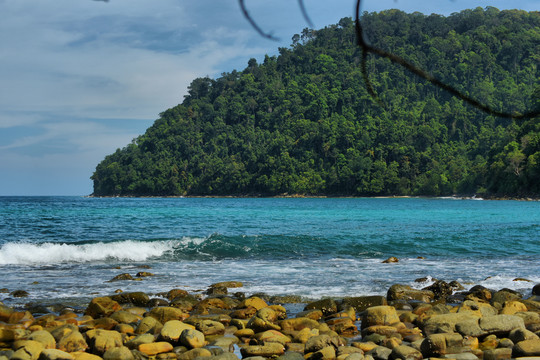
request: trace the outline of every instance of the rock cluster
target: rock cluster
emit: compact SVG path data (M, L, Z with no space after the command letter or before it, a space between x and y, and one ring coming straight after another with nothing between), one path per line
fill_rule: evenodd
M83 315L69 310L37 316L27 311L19 311L0 304L0 359L29 360L169 359L190 360L226 360L275 358L282 360L379 360L439 358L463 360L496 360L526 357L540 357L540 298L538 284L533 289L533 294L527 299L508 289L494 291L478 286L467 292L453 294L450 285L438 281L428 289L418 290L402 285L393 285L385 296L363 296L340 299L324 299L306 304L304 310L290 317L284 306L271 302L263 296L244 297L242 293L227 295L229 287L242 287L240 282L213 284L206 293L207 297L195 296L181 289L174 289L153 299L144 293L123 293L92 299Z

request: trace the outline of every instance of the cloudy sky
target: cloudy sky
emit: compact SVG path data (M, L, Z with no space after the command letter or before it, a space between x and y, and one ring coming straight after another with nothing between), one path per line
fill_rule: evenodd
M281 40L273 41L260 37L243 17L236 0L0 0L0 195L87 195L92 193L91 175L99 161L106 155L126 145L153 123L159 113L181 102L189 84L194 78L203 76L218 77L221 73L244 68L251 57L262 59L265 54L275 55L278 47L289 46L292 35L308 27L295 0L246 0L250 13L262 27ZM437 0L363 0L363 11L378 11L391 8L448 15L466 8L493 6L500 9L515 8L531 11L540 9L536 0ZM336 23L343 17L353 15L354 0L305 0L305 5L316 28Z

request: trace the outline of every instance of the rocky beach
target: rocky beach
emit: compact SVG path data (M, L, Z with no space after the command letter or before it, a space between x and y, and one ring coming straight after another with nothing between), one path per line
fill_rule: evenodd
M358 296L335 299L330 297L308 302L295 296L268 296L264 294L247 294L241 291L243 284L237 280L213 284L207 290L195 293L178 288L155 294L118 291L112 295L93 298L85 308L49 308L32 304L23 309L0 305L0 359L82 360L119 359L235 360L240 359L262 360L268 358L283 360L370 360L439 358L465 360L493 360L517 358L540 358L540 284L532 285L529 293L524 294L508 289L490 289L477 285L465 291L458 283L438 280L422 289L396 284L390 287L385 296ZM24 296L24 292L12 292L11 296Z

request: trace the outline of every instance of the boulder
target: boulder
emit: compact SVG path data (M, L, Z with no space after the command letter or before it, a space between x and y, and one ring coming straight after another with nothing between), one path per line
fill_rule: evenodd
M328 346L324 348L313 353L308 359L315 360L331 360L336 359L336 352L334 347L332 346Z
M190 349L199 348L203 347L206 344L204 334L197 330L191 329L185 329L181 334L179 340L180 343Z
M154 317L149 316L143 318L135 330L135 334L143 334L145 333L158 334L161 330L163 326L161 322L160 322Z
M378 346L373 349L369 351L366 355L373 357L373 359L378 360L387 360L389 359L392 352L392 350L387 348L383 346Z
M135 324L139 322L142 318L139 316L129 312L127 311L121 310L112 314L109 318L114 320L119 323L126 324Z
M109 297L98 297L91 300L85 312L85 315L88 315L95 319L96 318L104 317L108 316L117 311L121 310L122 308L119 303L113 300Z
M461 313L459 312L457 313L452 313L435 315L426 320L423 324L423 330L426 336L427 335L439 333L451 333L456 332L456 324L461 323L465 323L469 322L474 321L474 315L465 312Z
M9 359L18 360L37 360L44 349L43 344L39 342L31 340L19 340L14 343L12 347L15 352L13 354Z
M495 349L485 350L483 353L483 360L504 360L511 359L512 357L512 349L510 348L499 348Z
M523 319L517 316L511 315L495 315L481 318L479 323L480 327L484 331L489 334L493 334L499 337L507 337L510 332L511 331L518 328L525 328Z
M146 293L142 292L127 292L125 293L121 293L110 297L112 300L116 301L120 304L124 304L129 303L133 304L135 306L146 306L150 299Z
M120 274L112 278L109 282L119 281L130 280L134 280L134 278L128 273L122 273L124 274Z
M305 306L304 310L310 310L317 309L322 311L323 315L327 316L328 315L336 313L338 308L336 302L332 299L321 299L321 300L313 302L310 303Z
M361 325L362 329L375 325L391 325L400 321L395 308L391 306L381 305L383 306L377 306L366 309L363 315Z
M525 357L540 356L540 339L535 339L533 340L525 340L518 343L514 345L512 353L514 357Z
M450 354L461 353L463 349L463 338L460 334L452 333L441 333L439 334L433 334L429 335L422 341L420 346L420 350L424 357L436 357L445 355Z
M76 359L74 360L101 360L103 359L99 356L84 352L74 352L70 354Z
M319 324L317 321L304 317L300 317L294 318L284 320L279 322L280 327L284 331L297 331L301 330L305 328L314 329L318 328Z
M416 349L412 347L404 345L399 345L401 346L394 347L391 352L390 357L391 359L414 360L419 360L423 359L422 353Z
M285 350L283 345L279 343L268 343L264 345L250 345L241 347L240 350L243 358L255 356L271 357L283 355Z
M39 330L39 331L32 332L27 338L28 340L32 340L37 341L43 344L45 349L56 349L56 341L54 337L47 331L43 330Z
M328 335L325 334L311 337L306 341L305 348L306 353L316 352L328 346L333 346L337 348L339 345L339 341L336 337L332 337Z
M222 323L217 321L206 319L199 319L195 321L189 321L189 318L186 322L195 326L195 328L201 332L206 336L213 335L223 335L225 331L225 325Z
M220 282L210 285L211 288L214 287L236 288L243 287L243 283L239 281L223 281L225 282Z
M540 296L540 284L536 284L532 289L532 295Z
M335 317L337 318L332 318L325 321L331 330L341 335L351 336L359 332L354 321L349 317Z
M88 345L82 334L77 330L70 330L66 333L62 332L57 332L58 336L57 341L57 346L56 344L57 349L70 353L75 352L84 352L88 347Z
M399 261L400 260L396 257L393 256L388 258L385 260L381 262L383 263L398 263Z
M173 346L168 342L156 342L154 343L150 343L142 344L138 345L138 350L144 354L150 356L154 356L161 353L167 353L173 351Z
M265 343L274 342L279 343L283 345L292 341L291 338L278 331L274 330L267 330L267 331L260 333L255 334L254 338L260 342L258 343Z
M444 300L453 293L454 289L452 286L444 281L440 280L437 280L431 285L423 288L422 290L432 291L435 300Z
M501 289L493 294L491 299L491 303L493 304L497 303L501 305L508 301L518 300L522 298L521 294L515 291L508 289Z
M154 343L155 339L155 336L151 334L141 334L131 339L125 343L125 347L126 346L131 349L138 349L139 345L146 344Z
M513 343L517 343L526 340L532 340L539 339L539 336L532 332L526 329L520 328L512 330L509 334L508 337Z
M148 315L154 318L163 324L171 320L178 320L182 321L188 318L189 314L186 313L181 310L174 307L156 307L151 310Z
M252 297L245 299L239 306L238 304L238 308L243 308L252 307L258 310L259 310L269 305L261 298L254 296L256 297Z
M420 301L425 303L429 303L434 299L434 295L432 291L426 290L418 290L406 285L395 284L390 287L387 293L387 301L404 300L408 301L411 300Z
M370 307L376 306L387 305L387 299L383 296L360 296L358 297L347 297L343 299L343 305L348 305L353 307L356 312L361 312Z
M178 320L170 320L164 324L160 332L160 340L167 341L173 343L177 343L183 331L187 329L191 329L192 330L196 328L193 325L187 324Z
M119 347L123 346L122 335L116 331L113 331L97 329L98 330L90 330L84 335L87 337L89 346L94 354L102 355L108 350L112 348Z
M73 355L63 351L55 349L44 349L41 353L39 357L39 360L75 360L75 358Z
M208 358L212 356L212 354L208 349L202 348L196 348L187 351L183 353L178 354L177 357L178 360L193 360L197 358Z
M122 347L117 347L108 349L103 355L103 359L106 360L133 360L135 359L133 354L130 349L124 346L120 346Z
M513 315L518 312L525 312L528 310L525 304L519 301L513 300L512 301L508 301L504 302L503 308L500 312L500 314Z

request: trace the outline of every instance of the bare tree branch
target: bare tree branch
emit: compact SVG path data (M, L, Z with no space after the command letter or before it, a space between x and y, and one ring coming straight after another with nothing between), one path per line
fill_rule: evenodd
M265 33L258 25L249 14L245 5L245 0L239 0L239 4L244 16L256 31L263 37L268 39L277 41L279 39L275 37L271 34L269 33Z

